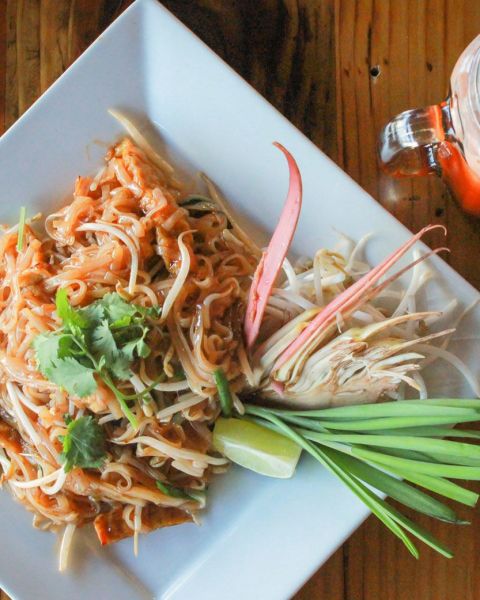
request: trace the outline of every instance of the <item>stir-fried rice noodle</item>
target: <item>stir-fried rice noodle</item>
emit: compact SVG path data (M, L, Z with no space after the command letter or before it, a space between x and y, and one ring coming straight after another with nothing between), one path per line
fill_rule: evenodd
M171 523L191 520L202 503L189 497L177 498L165 495L156 486L157 479L183 489L208 483L215 469L227 462L213 452L209 437L199 434L192 424L211 424L219 413L212 370L222 368L235 389L243 386L242 364L246 361L239 333L242 311L257 259L235 235L225 214L220 208L201 213L178 205L184 194L167 163L137 137L136 144L128 137L109 149L104 165L96 177L78 177L71 202L45 219L45 235L26 225L24 247L19 253L16 248L18 226L5 231L1 240L1 395L0 464L13 494L53 529L64 528L60 566L64 569L74 529L94 520L103 544ZM38 373L32 342L37 334L57 329L61 323L55 309L55 293L60 286L67 290L71 305L84 306L112 291L137 305L162 307L160 317L150 323L149 344L153 351L136 369L131 381L121 385L125 394L142 391L164 372L169 375L148 393L148 402L137 402L131 407L139 426L136 431L124 417L114 394L102 386L92 397L76 398L46 380ZM109 439L107 460L101 470L63 470L59 437L66 434L65 413L75 419L86 410L97 418ZM127 465L127 457L136 459Z
M71 202L46 218L42 234L27 221L22 250L17 249L18 227L5 228L0 241L0 461L4 481L17 499L34 513L36 527L63 531L59 568L65 569L74 530L92 521L102 545L132 536L138 552L138 535L159 527L197 520L197 513L205 504L204 492L213 474L225 470L227 461L212 449L210 427L221 412L213 373L220 368L229 382L235 409L242 415L244 399L254 390L268 400L312 407L399 398L403 385L425 398L427 391L420 372L424 359L443 358L459 368L478 394L478 383L465 365L446 350L431 343L451 330L431 331L440 314L417 310L416 294L432 275L418 254L407 290L383 288L360 299L352 310L341 313L297 355L276 369L277 360L322 309L369 269L362 256L367 237L356 244L344 236L341 251L319 249L312 259L302 259L293 265L288 259L268 301L256 346L247 352L241 331L249 287L261 252L236 222L211 182L207 180L208 198L181 203L188 196L176 179L174 170L130 123L121 117L131 137L123 138L109 150L96 177L77 177ZM56 330L63 324L55 308L55 294L64 287L73 306L84 307L114 291L130 303L146 307L159 306L158 318L149 317L149 356L134 361L132 379L120 383L124 395L143 394L129 404L137 426L127 419L114 392L100 383L95 393L83 398L68 393L39 373L32 342L38 334ZM67 433L65 414L74 420L86 414L95 417L107 440L107 458L99 468L65 470L61 438ZM168 494L158 482L187 491L183 494Z

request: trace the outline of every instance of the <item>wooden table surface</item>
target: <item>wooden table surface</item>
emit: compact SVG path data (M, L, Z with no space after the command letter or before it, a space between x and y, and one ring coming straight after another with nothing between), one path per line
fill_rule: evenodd
M448 244L452 251L449 261L470 283L480 288L480 225L460 212L440 182L433 178L393 181L379 173L375 149L377 135L383 123L402 110L438 102L445 96L450 72L460 51L480 32L480 1L474 0L164 0L164 4L232 66L359 183L413 231L430 222L443 223L448 227ZM449 562L423 547L421 561L415 561L395 538L371 517L300 590L295 600L478 600L480 596L480 517L471 515L472 526L457 529L422 517L418 520L451 546L457 556ZM0 0L0 132L6 130L132 0ZM0 591L0 600L8 597Z

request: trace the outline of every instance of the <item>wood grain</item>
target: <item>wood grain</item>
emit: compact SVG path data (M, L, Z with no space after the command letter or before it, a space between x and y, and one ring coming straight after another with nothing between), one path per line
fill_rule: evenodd
M393 180L380 173L376 160L376 139L381 126L401 110L438 102L447 94L449 74L460 52L480 30L480 2L474 0L254 0L167 0L163 3L380 202L407 226L415 230L432 221L448 225L448 244L453 251L448 261L475 286L480 287L480 223L461 214L440 181L434 178L411 180ZM480 516L468 513L473 522L469 528L456 528L424 518L419 520L452 547L457 557L449 562L423 548L421 562L412 560L400 544L373 519L369 519L296 595L295 600L478 600L480 585L479 557L480 543ZM0 132L9 127L132 0L0 0ZM438 235L428 241L439 243ZM8 597L0 592L0 600Z
M0 60L0 134L5 130L5 112L4 108L6 103L6 85L7 81L6 64L6 60ZM6 57L7 47L7 0L0 0L0 57Z

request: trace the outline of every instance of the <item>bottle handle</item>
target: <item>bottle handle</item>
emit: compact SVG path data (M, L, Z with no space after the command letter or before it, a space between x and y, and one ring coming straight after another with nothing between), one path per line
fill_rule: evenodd
M437 160L436 149L439 144L444 141L451 130L451 122L448 100L438 105L432 105L422 109L409 110L401 113L392 119L381 131L379 141L379 157L383 170L390 175L398 177L404 176L408 177L424 175L432 173L440 174L440 166Z

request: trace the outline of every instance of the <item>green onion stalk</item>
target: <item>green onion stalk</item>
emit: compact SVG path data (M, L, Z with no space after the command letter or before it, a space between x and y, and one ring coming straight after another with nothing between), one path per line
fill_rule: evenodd
M453 552L383 498L387 496L404 506L430 517L452 524L468 524L441 497L472 507L478 502L479 494L451 480L480 481L480 446L474 443L480 439L480 432L451 426L480 421L480 399L432 399L358 405L316 410L285 410L245 403L245 415L235 414L235 419L246 419L273 430L291 440L328 470L362 501L381 522L403 542L412 555L418 558L419 553L410 536L420 540L444 556L450 558ZM234 413L227 382L223 372L215 375L223 416L228 417Z

